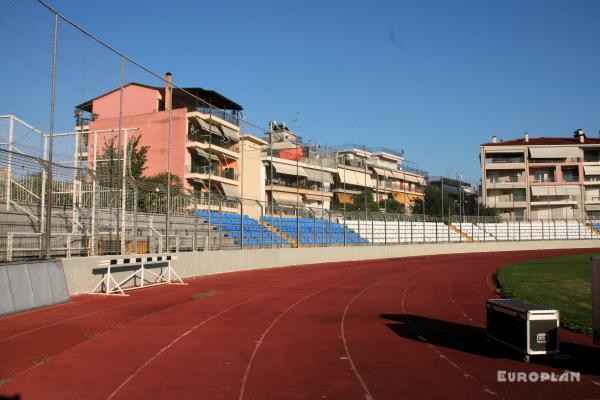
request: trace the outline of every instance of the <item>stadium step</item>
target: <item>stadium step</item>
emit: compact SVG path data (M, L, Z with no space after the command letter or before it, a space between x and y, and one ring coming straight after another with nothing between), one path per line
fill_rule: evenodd
M263 220L258 220L259 223L270 231L276 234L282 238L288 241L289 244L293 247L298 247L298 242L293 238L287 235L283 232L278 231L277 229Z
M591 232L597 236L600 236L600 230L599 230L591 224L587 224L587 222L585 225Z
M465 241L470 242L474 242L473 238L467 234L465 233L455 226L451 224L447 224L450 228L451 229L462 237Z

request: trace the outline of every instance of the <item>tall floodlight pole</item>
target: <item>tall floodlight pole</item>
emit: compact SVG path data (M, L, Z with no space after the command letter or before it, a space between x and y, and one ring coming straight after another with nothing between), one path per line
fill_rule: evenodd
M122 146L122 121L123 115L124 83L124 65L125 61L123 55L120 58L120 80L119 103L118 135L118 149L117 156L119 159L119 153L122 151L120 158L122 162L117 164L122 166L119 175L119 180L121 191L121 197L120 201L121 205L121 212L117 219L117 227L116 229L117 233L120 237L119 243L120 249L120 254L125 254L125 219L126 197L126 188L125 177L126 171L125 158L126 148Z
M271 196L271 200L270 204L271 212L271 217L275 216L274 215L274 196L273 192L274 188L273 179L273 145L272 147L273 139L273 126L270 126L269 139L270 164L270 176Z
M51 259L51 248L50 244L51 238L52 212L53 175L52 171L53 155L54 130L55 114L55 103L56 81L57 50L58 44L58 30L59 18L57 13L54 13L54 20L53 50L52 65L52 81L51 86L49 140L48 159L46 209L45 242L45 259Z
M167 82L169 93L169 104L167 105L168 109L168 129L167 152L167 207L165 219L166 248L168 253L170 252L169 239L170 232L171 202L171 154L172 120L172 113L173 93L171 77L170 72L167 76Z
M442 221L444 221L444 179L442 175L441 180L441 213Z
M364 191L365 197L364 195L365 215L365 221L368 220L367 196L368 195L367 188L367 164L366 149L365 145L363 145L364 159L364 175L365 173L364 184L365 189Z

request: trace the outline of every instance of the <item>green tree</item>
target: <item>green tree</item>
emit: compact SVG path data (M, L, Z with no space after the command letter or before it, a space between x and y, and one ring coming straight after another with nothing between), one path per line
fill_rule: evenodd
M168 172L162 172L152 176L144 177L141 181L141 185L147 190L153 190L160 185L165 190L167 189L169 180L168 176ZM171 195L178 195L182 193L183 189L183 184L180 177L171 173L170 181L171 187Z
M103 147L98 159L96 168L99 184L103 186L113 187L117 185L120 181L122 170L121 152L118 148L118 140L117 136L112 136L105 140ZM132 178L137 181L141 180L145 169L147 160L148 146L139 146L140 135L130 137L127 146L127 165L128 169L127 174Z
M454 210L456 201L445 192L442 194L441 188L430 185L426 186L423 198L414 201L412 211L413 214L425 214L433 216L441 216L442 214L447 215L448 206L450 205ZM444 208L444 211L442 211L442 203Z
M405 212L405 206L394 199L389 199L386 201L387 200L382 200L379 202L379 206L380 210L386 210L387 213L402 214L406 213Z
M373 192L371 189L367 189L357 195L353 196L353 203L346 206L346 210L351 211L365 211L365 202L366 204L366 211L377 212L379 211L379 205L375 202Z
M499 217L499 210L495 208L486 206L487 205L480 205L479 207L479 211L478 215L480 216L484 216Z

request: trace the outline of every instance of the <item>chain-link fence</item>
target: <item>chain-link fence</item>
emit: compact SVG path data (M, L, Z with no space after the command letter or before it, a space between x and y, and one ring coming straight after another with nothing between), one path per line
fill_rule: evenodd
M7 0L0 3L0 44L3 70L0 87L0 262L23 259L117 254L317 246L355 246L418 243L598 238L597 226L593 220L501 222L493 218L438 218L421 215L347 211L333 200L336 193L343 193L346 202L353 191L345 186L373 186L377 201L393 196L403 201L422 194L424 172L405 163L400 174L402 183L387 172L382 179L370 180L367 163L343 157L343 172L333 181L340 161L334 149L307 143L287 129L265 128L244 118L242 106L211 89L178 86L170 74L159 74L139 64L48 7L44 2L33 0ZM407 183L408 175L420 173Z

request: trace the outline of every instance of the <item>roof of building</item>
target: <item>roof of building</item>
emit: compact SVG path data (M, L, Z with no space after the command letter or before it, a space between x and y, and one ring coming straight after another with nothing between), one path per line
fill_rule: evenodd
M205 89L198 87L187 87L181 88L173 87L173 98L175 103L176 99L187 98L191 101L197 100L196 97L210 104L218 109L234 110L239 111L243 110L242 106L215 91ZM85 101L75 107L92 113L92 105L93 101L119 90L120 88L115 89L100 95L92 99ZM161 91L159 92L164 95L165 87L158 87L135 82L131 82L123 86L125 87L133 85ZM198 106L202 106L204 104L198 104Z
M593 138L585 137L585 141L581 144L578 138L570 137L541 137L537 138L529 138L529 142L525 142L524 138L505 141L500 141L496 143L489 142L481 145L484 146L526 146L549 145L559 145L563 146L568 145L585 145L596 144L600 145L600 138Z

